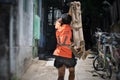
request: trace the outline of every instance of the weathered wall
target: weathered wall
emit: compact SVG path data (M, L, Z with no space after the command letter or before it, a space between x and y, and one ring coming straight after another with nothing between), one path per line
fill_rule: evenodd
M17 57L18 57L17 60L17 65L16 63L17 67L17 75L20 76L22 75L27 68L29 64L29 61L32 57L32 47L33 31L33 0L25 0L27 1L26 6L27 4L26 8L26 12L24 9L25 5L22 4L24 4L23 0L19 0L19 5L18 9L19 7L18 11L19 9L18 14L18 21L19 25L18 23L19 30L19 34L18 32L19 40L18 38L19 42L18 41L19 45L19 51Z
M31 61L30 61L32 57L32 47L33 31L33 0L18 0L18 5L16 14L17 18L16 20L14 19L16 22L16 24L13 29L15 29L12 31L16 32L12 34L14 35L14 34L17 36L13 36L13 49L12 47L13 51L12 56L13 56L15 57L11 58L11 63L14 65L10 65L14 67L12 68L11 66L11 70L12 74L19 78L21 77L29 65Z

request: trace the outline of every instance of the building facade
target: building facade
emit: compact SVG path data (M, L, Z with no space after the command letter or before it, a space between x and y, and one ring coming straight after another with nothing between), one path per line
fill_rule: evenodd
M0 51L1 49L0 64L0 79L3 80L7 80L15 78L20 78L24 72L27 68L30 63L30 61L32 57L32 53L33 37L33 2L34 4L33 0L0 0L0 26L1 37L2 35L0 42L1 40L1 44Z

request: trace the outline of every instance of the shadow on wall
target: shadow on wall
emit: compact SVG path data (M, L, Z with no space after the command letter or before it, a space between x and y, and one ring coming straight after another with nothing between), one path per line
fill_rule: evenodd
M0 80L8 80L9 78L9 47L8 49L9 42L8 44L9 40L8 42L9 38L9 11L10 13L9 9L10 11L9 6L1 5L0 3Z

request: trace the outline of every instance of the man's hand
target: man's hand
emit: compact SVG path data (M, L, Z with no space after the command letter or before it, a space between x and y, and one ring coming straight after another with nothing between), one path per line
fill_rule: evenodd
M56 22L55 25L56 30L57 29L61 26L62 20L60 17Z

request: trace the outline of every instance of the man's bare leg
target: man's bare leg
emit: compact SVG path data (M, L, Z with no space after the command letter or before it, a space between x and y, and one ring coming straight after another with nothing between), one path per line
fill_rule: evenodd
M69 69L69 80L74 80L75 76L75 69L76 68L72 67L70 68Z
M62 67L58 68L58 80L64 80L65 70L65 66L63 65Z

